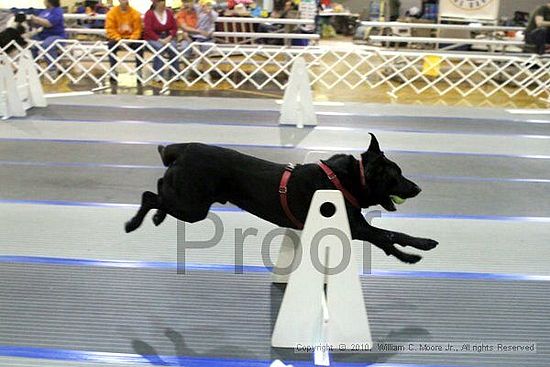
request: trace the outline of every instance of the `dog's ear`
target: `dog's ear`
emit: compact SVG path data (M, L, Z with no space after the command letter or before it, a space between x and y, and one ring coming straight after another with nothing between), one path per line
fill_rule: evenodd
M379 143L378 143L377 139L374 134L370 133L369 133L371 136L371 140L370 145L368 149L368 152L377 153L379 154L382 153L380 149Z

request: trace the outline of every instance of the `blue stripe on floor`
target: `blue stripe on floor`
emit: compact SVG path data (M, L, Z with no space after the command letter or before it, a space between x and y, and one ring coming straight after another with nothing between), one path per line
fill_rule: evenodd
M441 181L456 181L479 182L484 182L507 183L550 183L550 179L534 178L507 178L485 177L461 176L449 176L427 175L422 175L406 175L411 179L418 180Z
M0 165L25 166L52 167L86 168L102 168L145 169L152 169L165 170L166 167L159 165L146 165L124 164L94 163L96 162L49 162L27 161L16 161L0 160Z
M461 220L475 220L498 221L523 222L543 222L545 223L550 222L550 217L528 217L506 216L484 215L467 215L445 214L427 214L417 213L413 214L403 213L386 213L382 212L381 215L382 218L403 218L426 219L441 219L454 220L452 219Z
M138 204L116 203L110 203L88 202L82 202L59 200L35 200L13 199L0 199L0 204L21 204L40 205L63 206L88 207L103 207L122 208L126 207L131 208L136 208L140 206Z
M458 220L476 220L499 221L524 222L541 222L545 223L550 222L550 217L530 217L508 216L482 215L468 215L446 214L412 213L394 213L380 212L381 218L427 219ZM119 203L80 202L59 200L36 200L14 199L0 199L0 204L36 205L64 206L83 207L125 208L137 208L140 204ZM246 212L239 208L230 206L213 206L210 211L219 212ZM378 211L374 207L371 211ZM367 209L362 211L366 213Z
M108 364L137 364L163 366L209 367L270 367L271 361L217 358L199 357L145 355L118 353L63 350L43 348L8 346L0 346L0 356L5 357L14 357L76 362L88 362ZM302 367L314 365L310 362L306 361L298 362L292 361L292 365Z
M0 357L13 357L60 361L81 362L110 364L131 364L164 366L207 367L269 367L273 361L236 359L209 357L168 356L148 355L141 356L137 354L67 350L14 346L0 346ZM453 366L391 363L353 363L333 362L330 366L337 367L451 367ZM287 364L291 364L296 367L314 367L313 361L283 361Z
M94 267L123 268L144 269L177 270L179 265L175 262L161 262L117 260L76 259L48 257L24 256L0 256L0 263L11 264L28 264ZM367 276L418 278L454 279L467 280L491 280L514 281L550 281L550 275L507 274L489 273L463 272L423 271L409 271L379 270L374 269L367 273L362 275ZM235 265L215 264L204 264L189 263L185 264L185 271L231 272L235 273L237 269ZM271 268L260 266L254 266L246 265L238 268L244 273L266 273L271 271Z

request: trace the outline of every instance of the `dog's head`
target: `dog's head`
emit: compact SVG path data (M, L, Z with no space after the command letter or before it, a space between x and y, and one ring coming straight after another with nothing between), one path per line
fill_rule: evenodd
M7 28L11 28L17 31L21 36L28 32L30 28L29 23L28 23L26 14L22 13L16 13L8 20L6 29Z
M361 155L364 169L366 188L368 192L368 199L369 205L380 205L385 209L389 211L396 211L395 204L399 204L410 198L417 196L421 191L420 187L413 182L403 176L400 167L395 163L387 158L381 150L378 142L374 134L370 134L372 138L368 150Z

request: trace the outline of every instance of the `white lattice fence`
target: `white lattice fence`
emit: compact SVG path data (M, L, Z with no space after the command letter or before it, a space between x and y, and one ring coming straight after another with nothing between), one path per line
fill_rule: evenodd
M58 49L58 57L47 62L50 49L42 49L40 45L34 45L37 51L35 60L40 74L45 81L54 82L66 76L74 84L86 79L102 87L111 78L117 79L119 73L133 74L140 83L148 83L157 79L166 89L173 83L183 83L188 86L203 81L214 87L224 84L234 88L246 86L261 89L269 87L285 89L292 64L296 57L303 57L307 62L312 86L330 89L343 86L352 89L366 86L372 89L380 88L394 96L405 89L420 94L431 91L441 95L456 93L464 97L477 93L489 97L500 93L512 98L522 92L534 97L548 99L550 86L550 58L544 58L534 55L490 55L466 53L437 53L378 50L358 48L343 50L320 47L286 47L223 45L194 43L184 48L174 49L170 44L157 51L144 41L136 41L131 45L123 41L118 44L119 50L112 68L109 62L109 51L105 42L86 43L75 40L60 40L49 47ZM172 61L165 59L160 70L153 69L153 59L160 54L169 57L174 54ZM175 68L173 60L179 60L179 70Z

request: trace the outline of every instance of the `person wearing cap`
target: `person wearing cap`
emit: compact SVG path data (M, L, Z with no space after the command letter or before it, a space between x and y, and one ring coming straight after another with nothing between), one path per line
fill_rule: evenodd
M193 36L196 41L203 42L212 42L212 35L215 29L215 23L218 16L217 12L212 9L215 4L214 0L200 0L199 4L195 8L198 15L197 20L197 29L201 32Z
M129 5L129 0L119 0L120 5L112 8L107 14L105 28L108 41L109 53L109 61L112 69L116 63L115 56L119 49L117 46L121 40L140 40L142 33L141 14ZM136 60L136 68L140 66L143 55L143 48L140 43L128 42L125 44L132 49L137 51ZM112 83L115 80L111 79Z
M164 0L152 0L152 5L149 11L146 12L144 19L144 31L143 38L148 41L149 45L158 51L168 45L164 52L169 60L173 60L171 64L172 68L179 73L179 61L176 57L177 55L176 50L177 46L176 42L177 36L177 24L174 15L171 10L167 9ZM156 72L164 66L160 55L153 59L153 67Z
M200 0L198 4L194 7L197 14L197 28L200 32L191 35L192 39L197 42L209 43L214 42L213 37L213 33L215 30L215 23L218 16L217 12L212 9L215 4L214 0ZM208 83L212 82L210 74L208 72L204 74L204 80ZM200 47L203 53L207 51L211 46L209 45L204 45Z
M190 35L203 34L208 37L208 34L199 30L198 28L198 16L196 11L194 7L193 0L184 0L183 5L180 11L176 14L176 19L178 26L184 33L183 41L180 44L180 49L186 49L192 41Z

